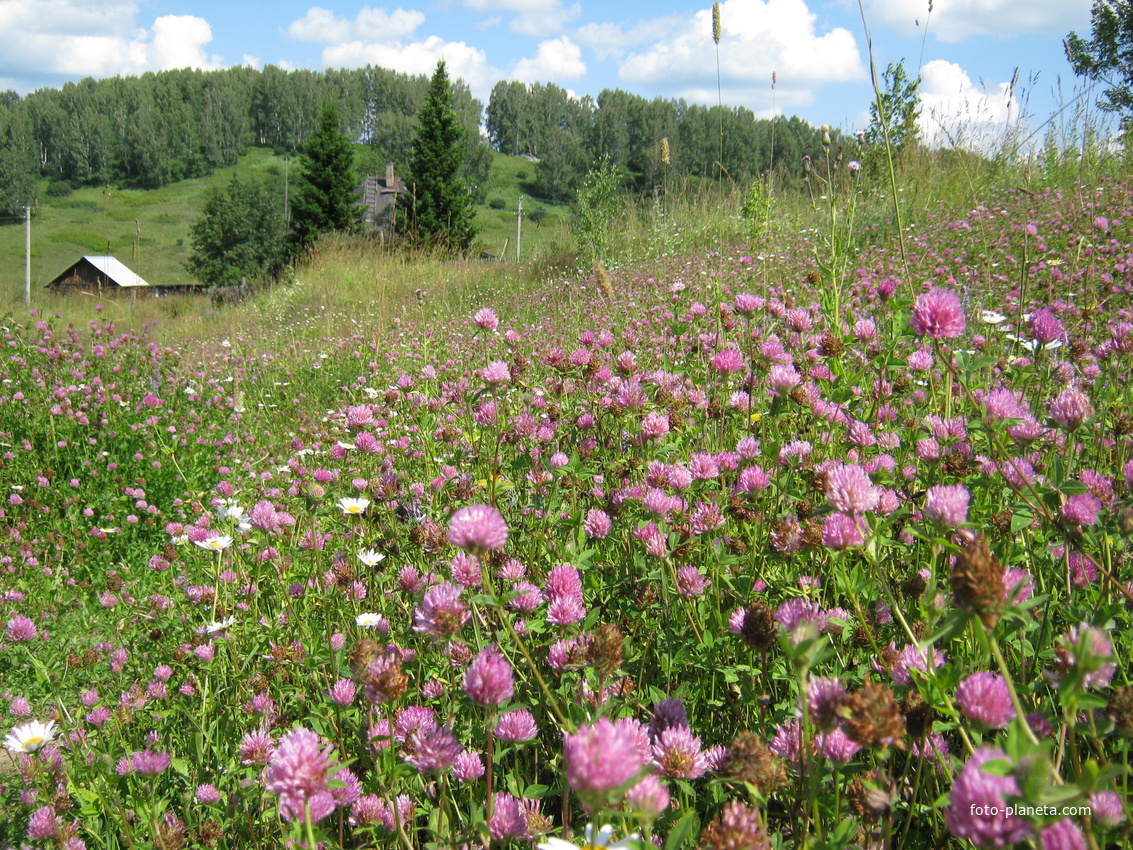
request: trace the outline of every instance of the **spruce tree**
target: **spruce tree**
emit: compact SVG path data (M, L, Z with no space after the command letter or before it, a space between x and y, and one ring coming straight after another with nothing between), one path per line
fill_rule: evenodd
M466 154L465 132L453 108L453 96L443 59L437 66L418 116L418 128L409 165L410 191L399 200L398 229L424 244L449 250L463 250L469 247L475 235L473 195L458 175Z
M304 148L300 168L300 182L291 205L291 222L294 242L300 247L308 246L322 233L355 230L360 223L362 210L358 202L358 182L354 169L354 153L352 144L341 130L338 109L330 102L323 107L318 127L310 136Z

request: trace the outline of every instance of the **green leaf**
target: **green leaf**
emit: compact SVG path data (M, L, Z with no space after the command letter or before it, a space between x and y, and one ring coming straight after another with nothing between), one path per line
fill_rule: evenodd
M678 850L693 836L699 833L700 820L694 811L689 811L671 828L663 850Z

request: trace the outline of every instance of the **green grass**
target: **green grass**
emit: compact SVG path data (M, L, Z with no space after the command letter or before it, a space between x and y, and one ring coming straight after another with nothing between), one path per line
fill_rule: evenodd
M188 284L196 282L184 267L190 248L189 231L210 189L224 186L234 175L243 179L284 173L284 160L267 149L253 148L233 167L219 170L206 178L186 180L155 190L91 187L80 188L64 198L47 197L48 180L41 181L39 202L32 219L31 285L35 293L84 254L113 254L152 285ZM477 207L477 248L510 260L515 258L516 202L521 193L524 198L522 259L528 260L546 255L561 242L563 227L571 212L568 205L535 200L529 193L536 164L521 158L498 155L493 164L487 197L506 199L507 208L495 211L486 204ZM21 300L24 286L25 228L21 221L0 226L0 291L12 300ZM140 233L138 252L134 253L135 237Z

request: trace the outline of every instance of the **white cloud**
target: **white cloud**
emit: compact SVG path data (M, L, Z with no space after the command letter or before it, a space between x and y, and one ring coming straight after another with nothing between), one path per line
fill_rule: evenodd
M678 14L639 22L628 29L619 24L609 23L591 23L583 25L575 31L574 36L577 41L593 50L599 60L620 59L633 47L670 38L681 31L687 24L687 18Z
M493 83L504 77L503 72L490 66L484 51L462 42L448 42L434 35L423 40L406 43L388 43L353 41L329 46L323 50L322 60L329 67L362 67L366 65L376 65L407 74L432 76L438 62L443 59L450 79L462 79L469 87L475 97L486 103Z
M219 57L209 55L205 48L213 40L211 27L206 19L191 15L168 15L155 18L151 29L137 28L135 24L136 4L124 2L91 3L80 0L8 0L0 3L0 29L5 35L5 47L0 60L0 70L23 75L57 74L72 77L101 77L187 67L209 69L221 67Z
M588 69L581 57L581 49L565 36L558 39L544 41L539 44L535 58L519 60L511 75L514 79L526 82L539 82L549 80L576 79L584 75Z
M1009 136L1019 128L1020 106L1010 82L996 84L991 87L976 86L960 65L942 60L935 60L925 64L921 72L922 79L919 91L922 108L920 122L922 139L931 146L959 146L969 149L990 152L1000 147Z
M854 35L840 26L820 35L816 28L816 17L802 0L729 0L721 4L722 37L718 48L724 100L766 107L772 102L771 79L774 72L777 77L776 98L778 107L811 103L817 86L865 79L865 71ZM696 102L713 103L717 101L716 50L712 38L711 12L706 8L685 21L679 31L644 50L629 55L620 63L619 78L628 83L647 86Z
M516 15L508 27L518 33L534 37L542 37L558 33L581 13L581 6L577 3L568 7L563 5L562 0L465 0L465 5L477 12L484 13L512 13Z
M328 44L333 44L355 40L367 42L388 43L410 36L425 20L425 15L417 11L409 11L399 8L390 14L383 9L365 7L360 10L354 20L342 17L329 10L319 7L311 7L305 16L292 22L287 29L287 35L296 40Z
M1050 33L1062 35L1072 29L1089 26L1092 0L959 0L945 0L934 4L930 15L928 0L867 0L867 20L896 29L906 35L920 33L927 27L929 34L945 42L954 43L976 35L992 35L1006 38L1026 33Z

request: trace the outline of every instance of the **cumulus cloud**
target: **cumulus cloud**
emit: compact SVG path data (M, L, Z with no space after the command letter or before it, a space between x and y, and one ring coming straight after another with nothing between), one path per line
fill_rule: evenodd
M425 20L425 15L418 11L409 11L399 8L390 13L383 9L364 7L353 20L337 15L333 11L319 7L311 7L303 17L292 22L287 29L287 35L296 40L327 44L333 44L350 41L389 43L410 36Z
M91 3L80 0L9 0L0 3L0 31L5 32L5 48L0 59L0 73L24 76L45 75L63 75L70 77L128 75L186 67L210 69L221 67L219 58L208 54L205 47L213 40L211 26L204 18L191 15L169 15L156 17L151 28L137 28L135 22L136 4L124 2Z
M599 60L616 59L621 60L629 50L640 45L671 38L689 24L685 16L671 15L639 22L628 28L618 24L606 22L584 24L574 32L575 39L593 51Z
M450 79L461 79L468 85L474 96L485 102L494 83L506 75L489 65L484 51L462 42L449 42L434 35L421 40L407 43L397 42L393 43L354 41L329 46L323 50L322 57L324 64L330 67L362 67L366 65L377 65L407 74L432 76L438 62L443 59Z
M989 87L977 86L959 65L943 60L933 60L922 68L922 80L919 92L922 108L920 122L922 139L931 146L957 146L985 152L995 151L1019 127L1020 107L1011 82L996 83Z
M511 74L514 79L526 82L537 82L549 80L576 79L584 75L588 69L581 57L581 48L565 36L560 38L544 41L538 45L536 57L519 60Z
M777 74L776 98L780 107L811 103L815 86L839 82L862 81L866 75L855 37L841 26L819 34L815 17L803 0L728 0L721 4L722 37L719 47L720 68L725 101L771 105L771 73ZM707 8L690 17L675 33L638 52L631 53L620 62L619 78L626 82L668 92L695 102L710 103L717 101L716 53L712 40L711 12Z
M1061 35L1072 29L1089 26L1092 0L1044 0L1040 2L1021 2L1017 0L951 0L934 4L930 16L927 0L866 0L867 16L871 22L895 29L905 35L911 35L927 27L930 34L944 42L954 43L976 35L992 35L1006 38L1026 33L1051 33Z
M510 29L520 34L535 37L542 37L558 33L581 13L581 6L577 3L566 7L561 0L465 0L465 5L475 11L486 14L503 13L511 13L515 15L509 25Z

